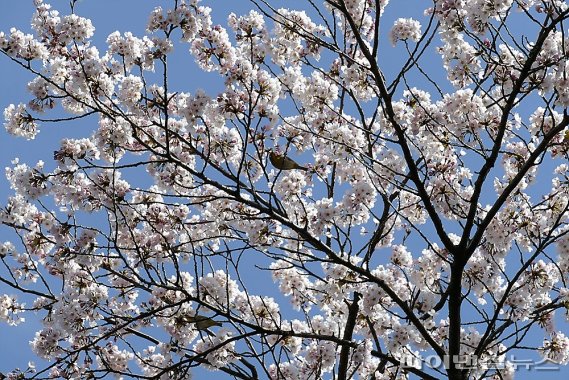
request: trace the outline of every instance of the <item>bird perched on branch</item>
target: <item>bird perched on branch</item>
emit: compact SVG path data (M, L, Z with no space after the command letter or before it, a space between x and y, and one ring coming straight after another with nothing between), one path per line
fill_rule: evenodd
M285 154L281 153L277 150L269 150L269 158L272 165L276 168L280 170L290 170L297 169L306 171L310 170L308 168L299 164L285 155Z
M188 316L184 317L184 321L188 323L192 323L197 330L204 331L211 336L215 335L208 329L214 326L221 327L222 325L221 323L214 320L208 317L197 314L192 317Z

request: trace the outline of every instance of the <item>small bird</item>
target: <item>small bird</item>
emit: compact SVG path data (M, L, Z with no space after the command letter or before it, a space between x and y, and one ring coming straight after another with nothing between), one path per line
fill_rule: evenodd
M269 150L269 158L272 165L276 168L280 170L290 170L297 169L306 171L310 170L306 167L302 166L296 162L285 155L275 152L275 150Z
M212 319L208 317L196 314L192 317L188 316L184 318L187 323L192 323L194 324L196 329L199 330L204 330L210 327L215 326L221 327L223 325L219 322L215 321Z

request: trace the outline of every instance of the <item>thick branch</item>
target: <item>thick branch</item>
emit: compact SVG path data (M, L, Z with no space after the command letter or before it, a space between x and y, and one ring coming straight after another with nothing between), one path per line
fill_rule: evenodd
M357 292L354 292L354 298L348 309L348 314L345 327L343 338L344 341L351 341L359 309L358 303L361 298L361 294ZM349 359L350 347L346 345L341 347L338 369L338 380L346 380L347 378Z

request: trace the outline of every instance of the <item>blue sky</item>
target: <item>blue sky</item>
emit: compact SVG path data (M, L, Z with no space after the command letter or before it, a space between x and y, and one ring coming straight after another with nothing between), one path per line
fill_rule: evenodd
M153 8L160 3L166 6L169 2L157 1L123 0L119 1L105 0L82 0L77 3L77 12L81 15L91 18L96 29L94 40L100 51L104 50L104 42L108 34L116 30L123 32L130 31L139 36L143 34L148 15ZM51 160L60 140L65 137L74 136L88 136L95 126L95 121L91 119L77 123L67 123L59 125L45 125L35 140L29 141L13 138L0 127L0 169L9 166L12 159L19 157L25 162L32 165L41 159L47 162ZM39 325L32 323L23 328L16 328L5 325L0 325L0 373L17 366L25 368L27 361L32 358L28 343ZM10 103L25 102L30 98L25 89L27 83L32 77L22 69L4 57L0 57L0 82L4 88L0 94L0 106L2 110ZM171 68L173 77L181 79L177 84L186 91L193 92L198 88L203 88L211 94L218 92L221 87L221 82L215 74L209 74L199 71L194 63L187 61L173 62ZM30 31L29 22L33 12L33 0L5 1L0 12L0 30L7 32L12 25L24 31ZM213 5L214 22L225 24L226 15L231 11L238 13L244 13L253 6L247 1L217 0L203 3ZM425 2L406 0L393 1L386 11L386 18L405 17L420 17ZM561 372L551 371L518 373L517 379L529 379L539 375L540 380L557 379L569 375L569 369ZM389 71L397 69L397 62L400 57L394 54L394 49L384 58L389 64L386 72L389 79ZM0 203L4 203L10 192L2 173L0 177ZM68 10L69 0L54 0L50 3L64 14ZM277 1L277 6L288 4L289 7L302 6L305 1ZM8 240L8 235L0 228L0 241ZM430 62L435 67L440 67L440 60L434 59ZM390 24L385 24L383 31L385 33ZM0 294L5 291L0 284Z

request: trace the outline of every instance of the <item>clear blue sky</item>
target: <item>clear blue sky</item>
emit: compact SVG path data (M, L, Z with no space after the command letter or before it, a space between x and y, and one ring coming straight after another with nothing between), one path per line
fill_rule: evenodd
M91 18L96 29L94 42L102 52L107 35L116 30L131 31L136 35L142 35L149 13L155 6L160 4L166 7L169 2L163 1L117 0L82 0L77 5L77 12L81 15ZM72 136L88 136L95 125L83 122L44 126L35 140L29 142L11 137L0 127L0 169L10 165L10 161L18 156L25 162L32 165L41 159L47 161L51 160L61 138ZM36 322L21 328L10 327L4 324L0 325L0 373L17 366L25 369L27 361L32 357L28 343L39 326ZM4 57L0 57L0 81L2 88L0 95L0 106L2 110L10 103L26 102L29 98L25 88L30 75ZM199 72L193 62L177 62L172 66L173 76L182 79L177 84L183 87L185 91L193 92L198 88L203 88L212 93L216 93L221 88L219 79L213 74L206 74ZM34 9L32 0L7 1L3 0L0 15L0 30L7 32L13 26L25 31L30 31L29 22ZM217 23L225 24L226 15L231 11L242 14L253 6L246 0L216 0L203 3L212 4L214 18ZM385 14L389 17L419 17L426 2L406 0L393 0ZM519 372L516 379L529 379L539 375L540 380L557 379L569 377L569 370L560 372ZM4 203L10 192L2 173L0 173L0 203ZM67 12L69 0L54 0L50 3L63 14ZM280 6L285 4L289 7L302 6L304 1L280 1L276 4ZM0 227L0 241L8 240L8 235ZM440 60L434 59L431 64L440 66ZM5 290L0 284L0 292L4 294ZM389 25L385 24L384 33Z

